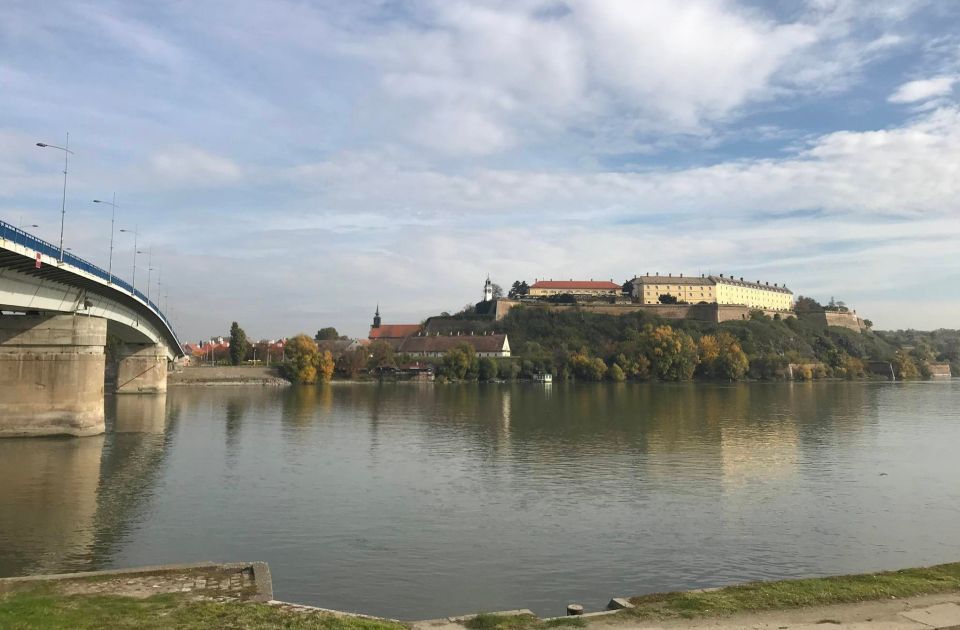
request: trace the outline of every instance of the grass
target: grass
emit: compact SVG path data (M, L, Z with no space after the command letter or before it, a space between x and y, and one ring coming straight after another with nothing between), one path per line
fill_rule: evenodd
M47 588L0 595L0 628L21 629L57 629L64 628L87 629L111 628L164 629L204 629L213 628L236 629L265 629L280 628L294 630L404 630L405 626L395 623L325 614L292 612L263 604L233 602L193 601L176 594L157 595L144 599L117 596L83 595L64 596L53 593Z
M929 567L869 574L751 583L705 591L650 594L629 599L636 607L628 610L628 614L656 618L718 616L743 613L848 603L960 591L960 562Z
M542 621L532 615L525 614L517 615L506 615L481 613L463 622L464 626L470 630L541 630L549 628L566 627L573 627L582 628L587 626L585 619L573 616Z

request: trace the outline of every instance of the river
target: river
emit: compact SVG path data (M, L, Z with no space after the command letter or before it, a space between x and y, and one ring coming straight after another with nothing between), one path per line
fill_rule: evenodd
M84 570L174 562L264 560L272 567L276 597L319 606L410 619L526 606L541 614L561 614L570 601L599 609L613 596L721 585L749 580L856 572L960 560L960 380L941 382L838 382L719 385L533 385L336 384L313 388L176 388L163 397L107 397L108 431L97 438L0 439L0 576Z

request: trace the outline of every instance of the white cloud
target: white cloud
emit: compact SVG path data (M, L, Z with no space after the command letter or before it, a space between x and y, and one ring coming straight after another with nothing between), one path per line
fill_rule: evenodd
M156 183L161 187L213 187L237 181L241 175L241 169L235 162L227 158L215 155L195 147L179 146L154 154L149 160L154 175L161 179Z
M948 95L952 92L953 85L959 79L955 76L942 76L929 79L915 80L903 84L887 99L893 103L911 103Z

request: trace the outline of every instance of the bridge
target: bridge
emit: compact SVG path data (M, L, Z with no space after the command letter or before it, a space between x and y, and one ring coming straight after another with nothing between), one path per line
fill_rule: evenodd
M108 338L116 375L115 393L156 394L165 392L168 362L184 355L172 323L146 295L112 273L0 220L0 436L71 435L92 435L104 432L104 396Z

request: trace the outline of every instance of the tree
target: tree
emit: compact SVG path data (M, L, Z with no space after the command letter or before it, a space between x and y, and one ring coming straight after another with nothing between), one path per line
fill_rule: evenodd
M230 361L232 365L237 366L245 359L249 349L249 343L245 331L239 327L238 322L233 322L230 329L230 344L229 349Z
M678 304L678 298L670 294L661 294L658 299L661 304Z
M369 345L368 350L369 359L367 365L369 369L376 370L388 367L395 367L395 352L392 346L388 343L384 341L375 341Z
M344 353L336 359L336 370L342 374L350 378L355 378L366 367L368 359L368 349L361 347Z
M690 336L684 332L665 325L654 327L648 324L644 327L643 342L647 357L650 361L652 374L656 377L663 380L690 380L698 363L697 347Z
M632 279L627 279L622 285L622 290L621 288L623 294L632 295L634 290L634 284Z
M335 327L325 327L318 330L318 331L315 337L315 341L333 340L337 340L341 337Z
M814 299L806 296L799 295L794 305L794 310L798 315L806 313L820 312L824 310L824 307Z
M578 380L597 381L603 380L607 372L607 367L603 360L599 358L592 358L583 352L579 352L571 355L569 359L569 365L574 375Z
M496 283L492 283L491 287L492 289L492 299L496 300L498 299L502 299L504 295L503 289L500 285Z
M284 366L285 376L295 383L311 384L316 382L319 350L316 342L305 334L299 334L286 342L285 351L287 360Z
M619 365L615 364L609 368L607 375L610 380L616 382L623 382L626 378L625 373Z
M325 351L317 354L317 375L320 380L325 382L330 380L333 375L335 367L335 362L330 351Z
M737 339L727 332L722 332L717 335L717 341L719 348L719 355L716 360L714 370L716 375L731 380L739 380L743 378L749 369L749 359L742 349Z
M466 343L460 343L450 349L444 354L442 364L444 374L449 378L456 380L461 380L476 372L478 363L475 351L473 347Z
M873 327L873 323L870 319L865 319L864 318L863 323L866 328L870 329Z
M518 299L523 296L527 295L529 292L529 287L526 281L515 281L512 286L507 296L511 299Z
M479 364L478 368L479 372L479 379L483 381L495 380L499 374L498 364L492 359L488 357L484 357L479 360Z

